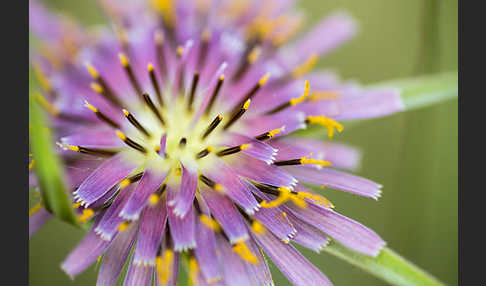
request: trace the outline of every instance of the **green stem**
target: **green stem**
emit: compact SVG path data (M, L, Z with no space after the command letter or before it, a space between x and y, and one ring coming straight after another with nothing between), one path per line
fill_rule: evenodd
M371 274L393 285L408 286L416 285L425 286L434 286L445 285L434 277L422 270L393 251L388 248L384 248L376 258L360 254L342 246L334 241L330 241L332 242L322 250L337 257L353 265L358 267Z

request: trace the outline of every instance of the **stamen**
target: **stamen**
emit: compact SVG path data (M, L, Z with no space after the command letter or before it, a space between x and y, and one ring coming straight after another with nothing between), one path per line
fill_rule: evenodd
M264 233L265 233L266 230L264 226L259 222L255 220L252 223L251 227L253 232L260 235Z
M208 104L206 108L205 113L207 115L209 115L212 107L218 95L225 78L222 74L219 78L219 79Z
M154 39L156 46L156 55L158 67L161 74L161 78L163 79L167 72L165 68L164 61L165 63L165 56L163 48L164 37L162 32L160 31L156 31L154 35Z
M257 46L253 48L248 56L248 62L251 64L255 63L257 61L261 54L262 50L259 46Z
M42 206L42 203L40 202L38 203L32 207L29 211L29 216L33 215L34 214L40 210Z
M90 219L93 217L94 213L95 212L91 209L87 208L83 210L82 214L78 216L78 220L82 223L84 224L85 223Z
M267 82L270 75L271 74L267 73L261 78L245 96L236 106L234 110L245 103L247 100L252 98L260 89L263 85Z
M194 99L195 94L199 79L199 73L196 71L194 74L191 87L189 100L188 103L188 111L190 111L192 110L192 106Z
M237 121L246 111L249 107L251 102L251 99L247 99L249 100L246 100L241 108L235 113L234 113L232 117L226 124L223 128L223 130L225 130L227 129Z
M255 265L257 265L259 262L258 258L251 252L243 241L240 241L235 244L232 249L236 253L245 261Z
M309 158L307 158L308 156L297 159L294 159L278 161L277 161L272 164L279 166L294 165L313 164L319 165L324 167L332 165L332 163L328 161L320 160Z
M134 175L127 178L126 178L118 183L119 188L122 189L126 188L129 185L138 181L142 178L143 174L143 172L141 172Z
M61 147L66 149L66 148L72 151L91 155L108 156L112 156L119 152L117 151L108 149L98 148L91 148L79 146L63 144L60 144Z
M332 138L334 134L334 129L335 127L338 132L342 132L343 128L343 126L339 123L332 119L324 116L307 116L305 122L307 124L318 124L327 128L328 130L328 138Z
M148 200L149 205L153 207L153 206L157 205L157 202L158 204L160 198L159 197L157 194L154 194L150 195L150 196Z
M219 124L222 120L223 119L222 115L219 114L210 124L204 133L201 138L201 140L204 140Z
M255 137L255 139L262 141L269 139L280 133L285 130L285 126L280 127L282 128L275 129L268 132L266 132L262 134Z
M241 145L224 149L216 153L216 155L220 157L223 156L229 155L245 150L252 146L250 145L252 144L243 144Z
M162 116L159 111L154 104L150 97L147 93L144 93L143 96L144 100L151 110L156 116L164 127L166 125L164 120L162 117Z
M125 55L124 53L119 53L118 56L121 63L127 74L132 85L139 96L143 93L141 88L138 82L135 77L133 70L128 59Z
M323 206L326 208L334 208L335 206L326 198L322 196L315 194L304 192L298 192L297 195L297 197L304 199L305 198L310 199Z
M128 120L135 128L148 137L151 137L151 135L139 122L130 112L125 109L123 109L123 112L125 116Z
M219 184L216 183L207 177L201 174L200 173L199 178L200 180L209 187L215 190L215 191L222 192L223 190L223 186Z
M205 28L202 33L201 40L200 51L199 51L197 67L198 70L202 70L202 68L204 65L206 61L209 43L211 36L211 32L209 29Z
M98 118L106 123L112 127L117 129L121 127L115 122L111 119L105 115L95 107L85 100L84 102L86 107L96 114L95 115L98 117Z
M309 57L304 63L294 69L291 74L293 78L298 78L309 72L314 67L318 60L318 56L317 54L313 54L309 56Z
M278 187L275 192L275 187L259 184L255 184L255 186L264 192L269 193L273 195L278 195L277 199L270 202L264 200L259 203L262 208L270 208L277 207L282 204L290 200L299 207L304 208L308 205L303 198L298 196L298 193L291 190L284 186Z
M145 148L139 144L135 142L129 138L122 132L120 130L116 130L116 133L119 138L129 146L143 153L145 153L147 152Z
M99 74L95 67L90 64L91 63L85 63L86 67L91 76L94 78L99 85L95 85L91 84L91 88L96 92L102 95L103 96L113 104L117 106L121 108L122 104L118 98L119 98L114 92L113 90L107 83Z
M48 111L51 114L55 116L58 116L60 113L58 109L43 97L41 93L36 93L36 97L35 97L44 109Z
M207 227L216 232L220 232L221 231L221 227L219 223L214 219L209 216L205 215L206 214L201 214L199 218L202 224L203 224Z
M248 44L246 50L244 51L242 59L240 60L240 64L232 78L233 83L234 82L238 82L247 72L251 64L253 64L258 58L261 53L261 49L258 45L257 47L255 42L253 42Z
M201 151L196 154L196 159L200 159L206 156L213 151L213 147L209 146L208 147Z
M309 83L306 79L305 84L305 88L304 93L300 96L299 97L290 99L288 102L282 103L282 104L267 112L265 113L268 114L273 114L292 106L294 106L304 101L305 101L309 94Z
M156 269L158 276L161 285L166 285L170 278L172 270L173 253L171 249L166 249L164 253L164 258L160 255L159 254L156 258Z
M185 147L187 143L187 139L184 137L182 138L181 138L179 142L179 146L180 148L184 148Z
M152 64L150 62L147 67L147 69L149 73L150 79L157 96L158 101L160 106L163 106L163 99L159 84L158 83L155 74L154 68Z

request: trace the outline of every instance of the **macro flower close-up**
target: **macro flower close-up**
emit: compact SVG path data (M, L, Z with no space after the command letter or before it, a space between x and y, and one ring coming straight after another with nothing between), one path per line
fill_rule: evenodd
M400 88L392 86L365 86L354 80L344 80L333 71L319 68L316 64L360 33L359 23L344 10L328 13L307 28L306 15L290 0L257 1L163 0L137 1L98 0L97 4L108 24L104 26L86 27L74 18L51 10L40 0L29 0L29 26L36 43L30 50L29 59L36 85L31 92L31 103L49 125L48 133L38 120L31 121L30 139L45 137L56 160L64 191L55 193L54 171L46 170L45 152L31 142L29 172L29 184L34 202L29 211L29 238L34 237L47 221L72 217L71 223L86 231L58 263L65 274L76 281L78 275L95 264L98 285L181 285L180 276L193 285L276 285L271 274L279 270L292 285L334 285L325 269L319 269L300 252L304 248L318 253L334 244L372 261L389 252L385 237L350 216L328 197L329 190L343 192L351 199L378 201L382 194L382 184L353 173L361 164L362 155L360 149L334 141L359 121L386 116L405 110L407 106ZM434 277L423 274L428 285L442 285ZM409 264L411 271L422 271Z

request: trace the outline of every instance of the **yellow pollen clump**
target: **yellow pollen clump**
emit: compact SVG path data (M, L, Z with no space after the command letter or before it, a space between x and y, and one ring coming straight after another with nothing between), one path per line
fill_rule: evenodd
M88 208L89 209L84 209L82 213L78 218L81 223L85 223L94 215L94 211L93 210Z
M223 81L225 78L224 74L223 76L222 74L219 78L220 81Z
M159 152L161 149L160 145L156 145L154 148L155 152Z
M38 203L32 207L29 211L29 216L30 216L37 212L41 209L42 205L40 202Z
M64 145L65 147L72 151L79 152L80 148L79 150L79 146L71 145Z
M252 231L256 234L263 234L265 231L266 230L264 226L259 222L255 220L252 223L252 227L251 225Z
M127 139L126 135L122 132L120 130L116 130L116 134L120 139L124 141L125 140Z
M249 108L251 103L251 99L249 99L244 103L243 108L243 109L248 110L248 108Z
M126 187L131 183L130 179L126 179L122 180L119 184L120 189L122 189Z
M158 203L159 199L159 196L157 194L154 194L150 195L150 196L148 200L150 206L154 206Z
M303 164L314 164L322 166L331 166L332 164L332 163L328 161L320 160L304 157L303 156L300 160L300 163Z
M274 200L270 202L268 202L265 200L263 200L260 204L261 207L264 208L271 208L276 207L288 201L291 195L291 191L288 188L284 187L280 187L278 188L279 192L279 196Z
M308 97L309 93L309 83L306 79L305 84L305 88L304 92L300 97L296 98L292 98L289 102L291 106L294 106L302 102Z
M120 62L124 68L125 67L129 65L129 63L128 58L124 55L126 54L120 53L118 55Z
M338 132L341 132L343 130L343 126L341 124L334 120L324 116L307 116L306 121L311 124L318 124L327 128L328 130L328 138L332 138L334 134L334 129L335 127Z
M95 67L90 64L91 63L87 63L85 64L87 69L90 74L94 79L98 79L99 78L99 74Z
M156 257L156 269L161 285L166 285L169 279L170 279L172 267L173 253L170 249L166 249L164 253L164 257L163 259L160 255Z
M214 148L215 147L209 146L205 149L209 152L213 152Z
M240 150L246 150L252 146L252 144L244 144L240 145Z
M84 103L85 107L86 107L95 113L98 112L97 108L92 105L87 101L85 99Z
M127 222L123 222L118 225L118 230L121 232L125 231L129 227L129 223Z
M259 261L257 257L251 252L243 241L240 241L235 244L232 249L236 253L245 261L255 265L259 263Z
M221 227L217 221L208 216L204 214L201 214L199 218L201 222L202 223L207 227L217 232L221 231Z
M152 63L149 63L147 66L147 70L150 72L152 72L154 68Z
M224 191L224 187L220 184L215 184L213 188L214 188L215 191L222 193Z
M322 196L315 194L303 192L299 192L298 191L297 196L303 199L306 198L310 199L321 205L322 205L327 208L334 208L334 205L329 200Z
M162 17L167 24L171 27L173 26L175 19L176 14L175 13L173 0L151 0L151 3L154 8L162 15Z
M317 63L318 59L318 55L316 54L312 54L304 63L298 66L292 71L292 75L294 78L298 78L309 72L314 66Z
M174 169L174 175L179 176L182 174L181 168L178 168Z
M92 89L93 90L98 93L101 94L103 93L103 89L102 86L97 83L94 82L90 84L90 86Z
M129 116L130 113L125 109L122 109L122 113L123 112L125 116Z
M267 73L259 80L258 84L261 86L263 86L267 81L270 76L270 75L271 74Z
M42 96L42 94L38 93L36 93L36 97L35 97L44 109L45 109L50 113L55 116L59 114L59 110Z

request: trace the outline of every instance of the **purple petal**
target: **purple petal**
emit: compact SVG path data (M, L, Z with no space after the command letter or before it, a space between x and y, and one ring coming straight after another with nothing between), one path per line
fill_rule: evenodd
M228 241L220 235L217 235L217 244L220 251L219 257L222 262L223 269L224 281L226 285L239 286L245 286L249 285L248 280L248 273L245 264L247 263L239 257L232 249Z
M191 207L188 213L182 218L176 215L171 211L169 211L168 218L170 228L170 232L174 241L174 251L182 251L196 247L195 230L195 217L194 213L195 211L193 207Z
M167 210L165 198L164 196L157 205L146 207L143 211L140 220L140 225L137 242L134 255L134 264L150 265L154 265L155 260L158 248L161 242L167 219Z
M164 286L177 286L179 268L180 260L180 253L178 252L174 252L173 255L172 266L171 271L172 271L169 278L167 282ZM155 285L162 285L159 279L159 274L158 276L156 272L155 279ZM164 248L162 252L163 254L164 250Z
M193 204L197 188L198 176L197 171L186 168L181 162L182 170L182 176L180 188L172 211L173 211L176 216L184 217L192 206Z
M145 171L139 183L134 191L123 209L120 214L121 217L128 220L137 220L141 211L147 204L149 198L151 194L155 193L162 184L167 175L167 171L158 170L154 168L148 167Z
M200 189L200 193L209 207L212 214L215 218L221 225L225 233L229 239L231 243L236 243L237 241L244 240L248 239L249 237L246 226L241 215L236 208L231 200L227 197L218 193L211 189L205 187Z
M123 286L127 286L150 285L151 285L152 275L154 268L153 266L147 265L137 264L133 263L133 257L128 270L125 279Z
M29 216L29 239L51 216L51 215L45 208L41 207L38 211Z
M292 110L287 110L275 114L269 115L257 116L250 118L244 120L241 127L241 132L253 137L257 136L268 131L284 127L284 129L277 136L282 136L293 132L297 130L306 128L305 119L305 114L302 112L296 112Z
M194 251L197 260L203 277L208 284L212 284L216 282L221 280L222 278L218 257L216 254L216 244L215 233L209 228L204 225L198 220L196 223L197 236L196 237L197 245Z
M381 185L366 179L336 170L325 168L319 170L311 168L303 168L299 166L285 167L285 169L294 175L298 180L309 184L318 185L322 185L341 190L358 195L372 198L376 200L380 197L381 191Z
M291 223L295 226L296 232L295 236L292 237L292 241L297 243L316 252L320 252L330 241L330 238L316 228L311 225L304 222L295 217L291 212L287 216Z
M259 245L269 257L288 279L293 285L304 286L312 286L333 285L320 271L303 256L290 244L286 244L267 231L262 234L252 234L252 235Z
M91 148L115 148L122 147L124 143L116 136L112 129L106 128L96 128L90 127L82 130L78 130L73 134L60 138L60 142L64 144L77 146L81 146Z
M296 229L288 219L284 213L280 208L276 207L277 208L260 208L254 215L257 221L261 222L266 228L279 238L287 242L296 234ZM269 199L267 198L261 198L264 199Z
M111 188L125 177L131 173L135 168L134 164L130 164L123 156L123 153L116 155L107 160L90 175L79 187L74 193L74 197L78 202L82 202L87 207L100 198Z
M259 285L272 286L274 285L270 270L268 264L266 260L262 254L261 250L253 239L249 239L246 243L250 251L256 256L259 261L259 263L255 265L254 264L246 263L246 267L248 272L249 277L251 281L251 285Z
M130 225L128 229L118 234L112 242L104 254L98 275L97 285L102 286L106 285L107 286L115 285L119 275L127 259L133 244L135 240L138 227L138 223L133 223L135 224Z
M88 267L90 265L101 255L108 246L110 242L103 239L98 235L96 234L94 230L102 216L101 214L96 217L94 224L92 228L83 239L61 264L61 268L72 278Z
M307 208L299 208L287 203L285 207L298 218L324 232L341 243L341 244L361 253L375 257L380 251L384 247L385 243L376 233L359 223L336 212L330 209L328 209L309 203Z

